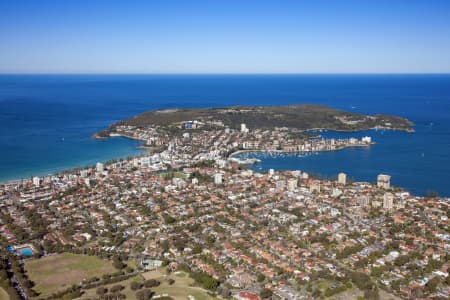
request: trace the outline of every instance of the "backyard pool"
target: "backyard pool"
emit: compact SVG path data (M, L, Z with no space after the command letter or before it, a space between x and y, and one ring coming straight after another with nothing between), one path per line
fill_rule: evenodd
M23 248L19 250L20 255L25 256L32 256L33 254L33 253L32 249L27 247L28 248Z

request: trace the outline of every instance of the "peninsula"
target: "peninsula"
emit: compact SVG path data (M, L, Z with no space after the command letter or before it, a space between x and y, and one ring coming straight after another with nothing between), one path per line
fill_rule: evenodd
M365 137L360 140L355 138L341 139L318 139L318 135L313 135L309 131L316 129L343 131L355 131L371 129L379 129L402 130L413 133L412 124L409 120L399 117L387 115L375 115L371 116L347 112L319 105L298 104L285 106L239 106L223 108L194 108L172 109L150 111L116 123L95 135L98 138L106 138L114 136L120 136L143 141L143 148L155 153L160 153L167 150L179 159L188 158L195 161L204 159L206 154L208 160L214 157L229 158L244 151L287 152L309 152L341 150L347 147L366 146L373 144L371 137Z
M380 114L370 116L357 113L343 111L322 105L302 104L281 106L237 106L218 108L180 108L148 111L131 118L114 123L108 128L96 134L96 138L105 138L117 132L117 127L129 126L139 128L151 126L165 127L172 129L198 129L209 130L221 127L226 127L237 130L241 124L245 124L250 129L272 129L276 127L280 128L284 127L304 131L315 129L321 129L341 131L357 131L378 128L400 130L413 132L413 123L407 119L395 116Z

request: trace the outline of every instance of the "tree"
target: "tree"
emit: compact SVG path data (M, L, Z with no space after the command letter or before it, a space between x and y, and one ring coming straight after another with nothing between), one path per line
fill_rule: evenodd
M115 256L113 259L113 265L115 268L120 270L125 268L126 266L126 264L125 264L121 261L119 257Z
M396 290L394 291L399 291L401 283L401 280L395 280L391 282L391 285L392 289Z
M261 288L260 295L262 299L267 299L271 297L272 295L272 291L266 288L263 288L262 290Z
M108 289L104 287L98 287L96 291L96 294L100 296L101 296L105 295L108 291Z
M428 263L426 267L426 271L429 272L433 271L434 270L439 269L442 265L443 263L441 261L433 259L429 259Z
M156 287L160 285L160 282L154 279L149 279L144 282L144 286L147 288L149 288Z
M134 281L130 283L130 287L132 291L133 290L134 291L142 288L142 284L138 282Z
M312 294L313 297L315 298L319 298L322 294L322 293L319 289L315 289Z
M169 240L165 240L160 243L161 250L162 248L164 252L167 252L169 250L170 246L169 242L167 241Z
M206 238L207 243L211 245L215 243L216 239L215 236L211 235L207 235L209 236Z
M410 261L409 256L405 255L400 255L402 256L397 257L394 262L395 265L400 267L401 266L405 265Z
M362 290L371 289L373 285L372 281L371 281L369 276L367 274L360 272L353 272L350 274L350 278L355 285L360 289Z
M110 288L110 292L113 293L119 292L123 290L125 287L119 284L117 285L115 285Z
M191 277L197 282L201 284L206 289L212 290L216 290L216 289L218 285L218 281L212 277L207 274L203 272L194 272L196 273L191 273Z
M176 219L169 215L168 214L164 214L163 217L165 223L168 224L172 224L176 222Z
M199 245L195 245L192 250L192 253L195 254L200 254L202 252L203 248Z
M137 300L150 300L152 297L154 293L154 292L149 289L139 290L135 295Z
M383 268L381 267L376 267L372 268L371 272L371 276L375 277L379 277L381 276L383 272Z
M429 293L433 293L435 292L437 287L440 283L440 281L439 277L436 276L429 280L425 286L425 290Z

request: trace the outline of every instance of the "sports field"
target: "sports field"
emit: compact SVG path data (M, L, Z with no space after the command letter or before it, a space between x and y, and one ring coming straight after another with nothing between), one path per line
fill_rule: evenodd
M112 273L116 271L111 262L99 258L94 256L72 254L70 253L63 253L38 259L27 261L25 267L31 280L35 282L35 290L43 296L48 295L56 291L65 289L72 285L80 282L84 279L91 278L95 276L100 277L104 274L108 273Z

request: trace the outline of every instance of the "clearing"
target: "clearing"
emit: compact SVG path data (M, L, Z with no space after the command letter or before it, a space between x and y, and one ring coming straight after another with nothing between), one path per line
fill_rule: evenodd
M29 277L35 284L34 289L42 296L49 295L56 291L65 289L74 284L80 283L84 279L91 278L95 276L100 277L105 274L115 272L116 270L110 261L103 260L95 256L82 255L66 253L53 255L38 259L27 261L25 265Z

